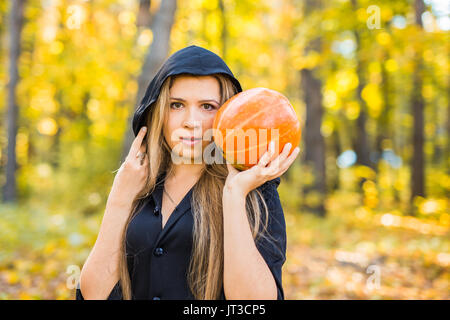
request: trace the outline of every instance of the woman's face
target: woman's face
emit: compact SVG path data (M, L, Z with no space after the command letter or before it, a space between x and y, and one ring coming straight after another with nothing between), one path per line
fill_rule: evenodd
M187 75L177 76L170 89L169 114L164 126L164 136L172 151L172 156L181 157L185 163L191 163L191 159L201 159L204 148L212 142L211 134L205 134L212 129L214 118L220 106L220 88L218 80L212 76L205 76L195 77ZM192 145L191 140L192 136L197 140ZM203 137L208 140L202 140Z

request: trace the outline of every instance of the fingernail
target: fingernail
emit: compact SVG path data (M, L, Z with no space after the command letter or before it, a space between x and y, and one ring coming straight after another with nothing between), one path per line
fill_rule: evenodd
M292 145L291 143L287 143L285 147L286 147L288 151L291 149Z
M142 131L145 132L146 132L147 128L144 126L143 128L142 126Z

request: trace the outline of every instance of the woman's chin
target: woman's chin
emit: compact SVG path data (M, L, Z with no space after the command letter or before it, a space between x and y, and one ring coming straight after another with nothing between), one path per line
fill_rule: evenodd
M183 152L179 157L182 163L189 164L196 164L203 163L203 156L201 152L199 153L192 150L183 150Z

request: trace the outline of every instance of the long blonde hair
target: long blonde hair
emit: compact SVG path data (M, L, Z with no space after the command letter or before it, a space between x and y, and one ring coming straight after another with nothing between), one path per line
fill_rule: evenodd
M189 287L195 299L200 300L216 300L220 298L223 281L224 247L222 197L223 188L228 172L226 163L207 164L193 190L191 201L191 205L194 223L193 230L193 244L187 277ZM162 87L157 101L148 113L146 122L148 133L145 141L149 158L149 174L146 185L133 201L132 208L121 237L121 243L119 263L120 282L123 299L129 301L132 297L131 282L127 264L126 243L126 236L129 223L141 208L147 192L153 192L158 176L163 172L170 172L172 168L170 154L171 150L164 137L163 132L164 123L169 111L169 91L176 76L167 78ZM267 232L268 216L267 204L258 188L251 191L246 198L246 207L247 217L251 228L253 239L257 240L261 237L270 238ZM220 105L237 93L237 90L229 78L221 73L212 75L219 81L221 97ZM264 208L264 223L261 223L262 212L258 198Z

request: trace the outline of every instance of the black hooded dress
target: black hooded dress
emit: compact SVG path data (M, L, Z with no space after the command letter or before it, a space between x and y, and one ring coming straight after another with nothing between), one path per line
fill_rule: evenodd
M193 187L187 193L171 214L163 229L161 212L165 171L159 176L155 190L146 198L146 202L132 220L127 231L127 259L132 291L132 299L151 299L155 300L168 299L189 300L194 298L187 284L187 274L192 248L193 217L191 206ZM240 84L222 59L214 53L201 47L191 45L180 50L171 55L162 66L149 85L143 98L133 117L133 129L135 136L139 131L140 127L144 125L145 114L151 109L159 94L162 85L167 76L184 73L203 75L222 73L230 77L238 92L242 91ZM279 177L265 183L258 188L262 193L269 209L268 233L277 240L273 242L262 239L256 242L257 247L273 275L277 286L277 300L284 300L281 276L286 252L286 228L284 215L277 190L280 181ZM122 300L121 288L118 280L107 299L111 300ZM76 294L76 300L84 300L78 283ZM225 295L222 287L220 300L226 300Z

